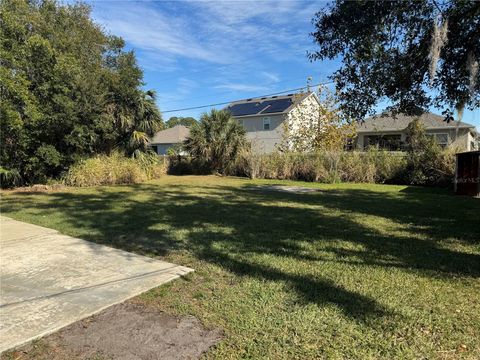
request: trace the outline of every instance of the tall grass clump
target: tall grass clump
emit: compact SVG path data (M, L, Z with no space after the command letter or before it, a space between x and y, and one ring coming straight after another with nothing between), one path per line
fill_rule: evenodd
M327 183L346 182L389 183L401 183L406 164L405 155L401 153L397 153L375 150L364 152L325 151L309 154L291 152L266 154L244 153L236 164L235 175L246 176L253 178L282 179L321 182Z
M138 158L128 158L118 153L114 153L110 155L101 155L83 160L71 166L64 179L66 185L83 187L84 186L91 186L140 183L153 178L159 177L165 173L165 168L158 156L147 154Z

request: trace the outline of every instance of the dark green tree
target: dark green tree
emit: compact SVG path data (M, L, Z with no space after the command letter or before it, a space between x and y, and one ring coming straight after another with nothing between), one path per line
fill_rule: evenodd
M216 171L223 174L227 172L229 168L235 161L240 152L247 144L245 129L231 116L230 112L223 110L217 110L213 109L209 113L205 113L201 116L200 121L194 124L190 129L190 136L185 140L184 147L195 160L205 163L212 171Z
M372 112L379 101L388 98L392 103L390 110L412 114L418 114L432 106L446 108L445 117L450 120L454 108L461 113L465 107L472 109L480 107L480 74L478 70L480 59L480 2L460 0L441 1L429 0L383 1L357 1L337 0L317 13L313 20L315 29L312 35L319 49L309 54L310 60L340 59L343 65L333 75L344 114L350 118L359 119Z
M3 184L14 179L16 183L44 182L47 178L58 176L78 159L100 153L108 153L117 147L129 155L146 150L145 139L161 127L162 122L153 93L143 91L143 73L137 64L134 53L124 51L124 41L120 38L108 35L90 19L90 7L84 4L62 5L53 0L36 1L16 0L0 0L0 7L0 162Z
M192 117L169 117L171 118L167 121L166 122L166 127L169 128L173 127L177 125L182 125L188 127L189 127L193 125L198 121Z

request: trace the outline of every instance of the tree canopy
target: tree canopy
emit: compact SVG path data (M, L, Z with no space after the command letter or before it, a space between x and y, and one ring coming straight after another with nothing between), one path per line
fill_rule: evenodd
M170 117L168 121L166 121L166 127L169 128L173 127L177 125L182 125L188 127L189 127L193 125L197 122L195 118L191 117Z
M480 2L459 0L441 1L430 0L382 1L357 1L337 0L317 13L313 21L316 30L311 34L320 49L309 54L310 60L341 59L343 65L333 74L341 104L341 109L348 118L360 119L372 111L379 102L387 97L393 103L389 110L415 115L427 110L431 105L444 109L448 121L456 108L461 116L464 108L474 109L480 106L479 62L480 58Z
M2 174L14 173L25 183L40 182L49 177L58 176L78 159L100 153L109 153L114 149L119 149L130 155L146 150L146 139L163 126L153 91L143 91L143 74L137 63L133 52L124 51L124 41L119 37L108 35L90 19L90 7L84 4L62 5L52 0L38 1L14 0L1 0L0 5L0 101L1 134L0 157Z

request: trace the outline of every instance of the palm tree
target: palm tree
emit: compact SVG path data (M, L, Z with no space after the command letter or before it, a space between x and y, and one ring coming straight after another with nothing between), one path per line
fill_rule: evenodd
M159 130L163 129L163 123L161 115L155 102L156 96L155 92L151 90L145 92L139 91L138 96L134 99L134 103L128 108L123 110L119 117L119 124L123 134L123 141L118 145L127 155L136 157L140 154L148 151L149 139Z
M225 174L230 166L234 163L239 153L247 144L244 128L234 119L228 111L212 109L210 113L204 113L201 117L199 122L190 127L190 136L184 141L184 146L193 158L204 162L209 166L211 170Z

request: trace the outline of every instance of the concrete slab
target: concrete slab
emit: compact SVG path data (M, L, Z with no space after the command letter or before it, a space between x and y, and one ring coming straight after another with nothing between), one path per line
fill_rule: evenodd
M0 216L0 239L1 252L0 275L0 353L50 333L120 302L179 277L193 270L189 268L161 261L60 234L57 231Z

